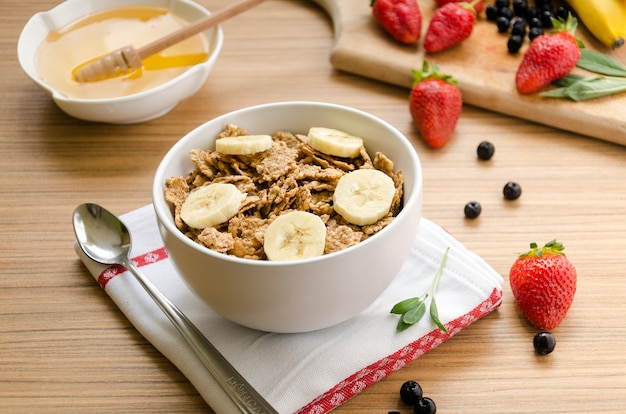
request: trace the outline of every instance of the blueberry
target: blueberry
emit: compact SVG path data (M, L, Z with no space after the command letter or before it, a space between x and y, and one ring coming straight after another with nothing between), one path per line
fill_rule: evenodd
M511 27L511 34L514 35L522 36L522 37L526 36L526 20L520 17L516 17L512 22Z
M522 46L524 37L518 34L513 34L509 39L507 43L508 52L511 54L514 54L518 52L521 47Z
M553 27L552 18L554 18L554 16L551 11L543 11L541 15L541 18L542 24L544 28L551 28Z
M545 355L551 353L555 348L556 344L556 340L554 336L549 332L540 332L534 336L533 341L533 345L535 350L537 354L541 355Z
M543 26L541 20L537 17L531 18L528 22L530 28L543 28Z
M403 402L409 405L413 405L417 403L418 400L422 398L423 394L421 386L415 381L409 380L402 384L400 391L400 396Z
M557 18L563 19L565 22L569 16L569 12L567 8L562 6L559 6L556 11L556 14Z
M474 201L470 201L465 205L464 210L465 217L469 219L473 219L477 218L480 214L482 210L481 204L478 202Z
M424 398L419 399L417 403L413 406L413 410L414 414L436 414L436 404L431 398L427 397L422 397Z
M510 20L514 18L515 16L513 10L509 8L501 8L499 11L499 15L502 17L506 17Z
M552 13L552 6L549 4L544 4L539 7L539 10L542 12L548 12Z
M496 20L497 27L499 32L503 33L507 32L510 26L510 19L504 16L499 16Z
M544 34L544 32L542 28L540 27L534 27L530 29L529 32L528 36L530 41L534 40L535 38Z
M543 13L544 12L548 12L552 13L553 16L555 14L553 13L552 12L552 5L550 4L545 4L539 7L539 11Z
M514 0L513 3L513 9L516 16L525 16L527 12L528 8L528 4L526 0Z
M526 34L526 28L525 26L517 25L513 25L511 29L511 36L518 36L522 38L524 38Z
M491 21L495 21L498 16L498 7L494 4L490 4L485 7L485 12L487 19Z
M500 9L505 8L509 8L510 6L510 0L496 0L495 2L496 6Z
M526 19L522 17L516 16L512 21L512 27L515 28L526 28L527 23Z
M539 11L540 10L535 7L529 7L526 14L526 19L529 21L533 19L534 18L539 18L540 14Z
M487 141L483 141L478 145L477 150L477 154L478 158L485 161L491 159L494 154L495 150L495 147L491 142Z
M514 200L518 199L521 195L522 190L519 184L515 182L510 181L504 186L503 191L504 198L508 200Z

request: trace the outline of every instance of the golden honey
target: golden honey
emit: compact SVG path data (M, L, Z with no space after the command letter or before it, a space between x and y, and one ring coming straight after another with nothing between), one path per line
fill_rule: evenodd
M85 99L111 98L133 94L153 88L170 80L187 70L192 65L206 61L209 55L210 47L208 40L201 34L195 35L143 60L143 68L125 75L96 82L79 83L73 79L72 72L77 66L125 46L132 45L137 49L190 23L172 13L166 8L140 6L115 8L95 13L49 33L38 49L35 63L40 79L67 97Z

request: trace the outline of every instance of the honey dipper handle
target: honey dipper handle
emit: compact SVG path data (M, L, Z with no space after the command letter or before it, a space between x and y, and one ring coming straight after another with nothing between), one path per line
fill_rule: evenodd
M242 0L234 4L193 22L140 48L136 49L129 45L104 56L82 64L73 69L72 78L79 82L91 82L114 77L121 73L140 68L142 64L142 60L164 49L218 24L227 19L243 12L261 3L266 0Z
M184 40L213 26L218 24L247 10L261 3L266 0L242 0L232 5L224 8L201 19L197 20L186 26L161 38L160 38L137 49L137 53L140 59L144 59L166 48Z

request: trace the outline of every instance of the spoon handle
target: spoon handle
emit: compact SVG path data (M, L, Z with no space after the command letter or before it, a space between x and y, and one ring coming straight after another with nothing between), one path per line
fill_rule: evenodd
M175 305L146 278L130 259L125 259L123 264L134 276L174 325L207 369L239 409L243 413L256 413L279 414L243 377L223 356L182 312L179 308Z

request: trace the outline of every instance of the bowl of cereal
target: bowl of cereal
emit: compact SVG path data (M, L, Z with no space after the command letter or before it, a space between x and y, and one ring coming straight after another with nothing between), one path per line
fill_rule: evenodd
M128 74L91 82L78 82L74 74L79 65L129 45L139 48L164 35L210 14L209 10L190 0L67 0L48 11L37 13L26 23L19 37L17 48L20 65L33 82L49 94L58 107L69 115L83 120L118 124L140 123L165 115L181 101L196 93L205 82L220 53L223 41L223 34L219 26L206 30L143 60L141 68Z
M291 333L318 330L346 321L369 307L395 277L409 254L418 230L422 206L422 174L420 160L408 139L387 122L359 110L329 103L296 101L265 104L242 109L214 118L184 136L165 155L155 173L152 194L160 234L172 263L181 277L196 295L218 314L238 324L268 332Z

